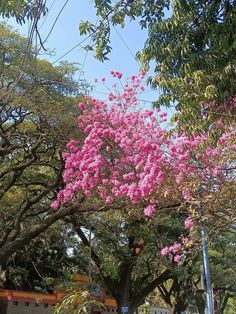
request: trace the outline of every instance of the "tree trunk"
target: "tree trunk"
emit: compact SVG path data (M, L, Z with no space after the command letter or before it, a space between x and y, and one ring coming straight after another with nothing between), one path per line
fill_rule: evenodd
M172 304L174 305L170 308L171 314L181 314L181 313L186 311L186 307L187 307L185 303L186 302L179 301L178 303Z
M131 309L130 302L131 285L131 281L132 265L129 264L127 265L124 264L122 268L120 270L121 273L119 285L119 290L117 294L117 299L116 299L118 306L118 314L126 313L131 314L133 314L133 309ZM128 308L128 312L122 311L122 307L125 308L129 307Z
M196 299L197 306L199 314L205 314L205 305L204 294L202 293L198 293Z

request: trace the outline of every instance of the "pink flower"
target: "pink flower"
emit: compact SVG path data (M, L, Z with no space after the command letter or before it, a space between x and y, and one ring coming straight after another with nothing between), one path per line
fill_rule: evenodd
M121 79L122 77L122 73L118 73L117 76L118 79Z
M189 240L186 236L185 238L182 234L182 236L179 237L181 238L179 238L182 244L184 245L188 243Z
M86 108L86 107L84 103L79 103L79 107L83 112Z
M177 254L177 255L174 256L174 262L179 263L182 261L182 256Z
M191 190L187 188L185 188L182 192L183 197L186 201L187 200L191 197Z
M184 224L186 229L190 229L194 227L194 223L191 217L189 217L185 220Z
M177 253L181 248L181 244L179 243L174 243L173 245L169 247L170 252L175 253Z
M155 211L155 198L160 199L168 196L170 202L175 202L179 192L182 191L184 199L188 200L191 196L191 190L183 188L190 179L194 183L202 179L204 168L204 180L215 175L216 185L224 180L227 180L224 169L232 162L232 151L235 144L235 131L228 126L220 125L222 135L217 144L217 148L213 146L211 138L204 134L194 135L190 137L183 132L168 135L166 130L162 127L158 121L156 112L140 108L137 97L142 89L142 80L144 73L130 77L120 91L117 86L108 96L108 102L87 96L84 102L79 105L81 111L78 120L79 135L78 140L71 140L67 145L68 151L62 155L65 162L64 181L65 185L57 197L57 203L53 204L55 208L61 204L69 202L79 194L90 195L97 192L102 202L119 201L119 198L123 198L129 202L141 204L144 198L149 204L144 211L146 217L151 217ZM111 75L117 79L122 78L122 73L111 71ZM167 113L160 113L159 118L165 121ZM212 124L212 128L220 126ZM232 179L229 173L228 178ZM223 144L227 141L227 145Z
M56 209L59 207L59 202L57 200L55 201L51 204L51 208Z
M155 206L154 205L151 205L147 206L144 210L144 214L146 217L150 217L153 216L154 212L155 214Z
M184 177L182 175L178 175L176 178L176 183L178 184L182 184L184 180Z
M112 204L113 200L114 199L110 196L109 195L106 199L106 203L108 204Z
M157 200L153 198L150 199L150 204L156 204L157 202Z
M168 256L170 252L169 249L169 247L164 247L163 249L162 247L161 254L163 256Z

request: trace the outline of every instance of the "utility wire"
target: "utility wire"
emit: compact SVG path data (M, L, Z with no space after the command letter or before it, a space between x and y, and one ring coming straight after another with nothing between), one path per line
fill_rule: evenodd
M223 116L231 117L235 117L236 119L236 115L231 114L221 113L213 111L207 111L207 112ZM96 93L106 95L108 96L110 94L105 92L99 91L95 91L94 89L93 93ZM136 100L145 102L149 103L153 103L153 101L142 99L139 98Z
M52 65L53 65L59 61L75 49L80 46L81 46L82 43L86 41L86 40L92 36L92 34L89 34L89 35L77 44L74 46L69 50L65 53L52 63ZM80 47L82 48L80 50L84 49L84 47Z
M39 30L42 28L46 21L48 17L50 12L56 1L57 0L54 0L49 8L45 17L42 23L39 27Z
M88 56L88 52L90 51L87 50L84 58L80 72L79 78L80 80L82 73L83 75L83 70ZM98 16L95 24L95 28L98 22ZM90 42L89 45L91 45L92 39L93 38L90 38Z
M1 96L0 100L3 99L11 93L14 89L20 80L21 80L22 76L23 75L21 70L24 70L27 66L27 57L28 57L32 47L33 37L34 37L34 33L36 30L38 21L40 17L40 12L37 12L37 14L31 21L28 26L28 33L26 41L26 47L22 61L20 66L18 70L19 70L19 75L12 85L6 92L6 93Z
M79 46L81 46L81 44L91 37L96 33L96 28L94 28L94 30L85 38L81 41L66 52L55 61L51 64L54 64L59 61L75 49ZM107 13L106 18L115 10L117 6L123 2L125 2L122 0L120 1ZM119 14L122 10L122 9L116 13L113 17L114 17ZM106 21L109 23L111 19L111 17ZM101 5L104 3L102 3L98 9L103 6ZM84 49L84 47L81 47L81 49Z
M69 1L70 0L66 0L66 1L57 15L56 19L55 19L53 24L48 34L45 39L44 38L43 44L47 41L51 34L61 14Z
M113 30L114 29L121 40L132 56L137 64L140 66L142 65L136 60L138 59L136 59L134 54L125 41L115 26L113 26Z

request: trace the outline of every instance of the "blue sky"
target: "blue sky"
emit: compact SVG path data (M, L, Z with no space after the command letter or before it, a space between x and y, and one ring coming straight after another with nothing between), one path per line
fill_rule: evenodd
M84 76L92 85L95 78L109 77L110 70L117 70L123 73L125 78L126 77L139 72L139 66L133 55L142 48L147 37L147 31L141 30L137 22L132 22L128 21L124 29L117 28L120 35L113 29L111 35L111 46L113 48L108 60L103 63L95 59L92 52L86 53L85 50L78 47L60 60L63 61L67 60L71 62L77 62L83 65ZM53 56L46 56L50 61L54 62L73 47L79 43L84 38L79 35L78 27L81 20L88 20L95 23L97 19L95 10L91 1L85 0L69 0L62 12L54 28L45 45L46 49L54 50ZM48 0L47 5L49 9L47 16L42 19L40 23L40 33L43 39L47 36L59 12L65 3L65 0ZM151 91L150 87L146 87L146 91L139 97L150 102L158 98L158 91ZM100 99L106 96L102 93L107 93L107 88L101 84L97 84L95 88L93 95ZM22 35L27 35L28 24L21 26L17 24L12 20L6 21L16 28ZM108 79L107 83L110 87L113 83ZM83 45L90 44L89 38ZM151 106L147 101L146 106ZM125 45L123 42L124 40L129 49Z

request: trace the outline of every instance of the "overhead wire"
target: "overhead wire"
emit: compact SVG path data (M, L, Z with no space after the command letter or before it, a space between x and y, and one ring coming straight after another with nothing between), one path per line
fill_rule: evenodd
M92 37L92 36L96 31L95 29L94 31L90 33L87 37L82 40L77 44L70 49L56 60L51 64L53 64L57 63L60 60L83 43L88 39ZM50 36L58 20L64 9L69 1L70 0L66 0L66 1L60 10L48 34L44 40L43 43L45 43ZM115 26L113 26L113 28L127 49L134 59L136 63L140 66L140 64L135 57L134 53L132 51L129 47L128 45ZM29 44L34 32L35 25L38 21L38 16L37 18L37 22L35 18L31 30L29 30L28 35L28 44ZM210 113L231 117L236 117L236 115L221 113L213 111L207 111ZM85 65L88 54L88 50L87 49L86 54L84 60L82 64L82 68L81 70L82 72ZM139 99L137 100L149 103L153 103L153 101L151 101L143 99ZM49 13L55 3L56 0L54 0L51 5L48 12ZM115 7L108 12L107 17L115 10ZM40 27L40 29L45 22L48 16L49 15L47 15ZM108 94L104 92L94 91L93 92L97 93L106 94ZM123 2L123 0L121 0L116 4L117 6ZM115 15L119 14L122 10L118 11ZM95 26L97 25L98 19L97 20ZM81 49L84 49L84 47L81 47ZM108 23L110 20L109 18Z
M51 64L53 65L62 59L71 52L78 47L82 45L81 44L91 37L93 35L89 34L87 37L82 40L77 44L70 49L62 55ZM84 49L84 47L80 47L82 48L80 50Z
M51 34L61 14L66 6L70 0L66 0L64 4L57 15L54 21L48 34L44 40L43 39L43 44L47 41Z
M71 48L62 55L51 64L53 64L57 63L59 61L70 53L75 49L78 47L88 39L92 37L95 33L96 31L96 27L89 35ZM123 2L125 1L121 0L107 13L106 18L115 10L117 6ZM114 16L118 15L122 10L121 8L121 10L117 12ZM101 3L98 9L103 6L101 5L104 3ZM106 21L108 22L112 19L110 18ZM80 50L85 49L82 46Z
M129 47L128 45L119 32L115 26L113 26L113 28L121 40L132 56L135 61L139 66L141 65L135 57L134 53L132 51Z
M207 111L210 113L216 114L229 117L235 117L236 119L236 115L232 114L221 113L213 111ZM95 91L94 89L93 93L94 93L102 94L107 96L110 94L105 92L99 91ZM153 104L153 101L148 100L139 98L136 100L141 101ZM168 107L168 109L172 109L170 108Z
M82 75L85 64L88 56L88 52L89 52L87 49L85 56L85 57L82 64L81 70L80 74L81 72L81 76ZM98 16L95 23L95 28L98 22ZM90 38L90 42L89 45L91 45L92 38Z
M54 0L50 6L44 19L42 23L39 27L39 30L42 28L46 21L48 17L50 12L52 9L52 8L54 5L56 1L57 0Z

